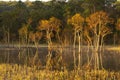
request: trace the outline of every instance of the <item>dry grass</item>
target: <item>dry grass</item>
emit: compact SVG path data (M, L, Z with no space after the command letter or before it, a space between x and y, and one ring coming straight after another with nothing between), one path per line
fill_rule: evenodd
M110 72L105 70L93 71L70 71L66 70L62 71L55 71L41 70L37 69L37 67L36 66L32 67L29 67L25 65L20 66L22 65L12 64L0 64L0 80L120 80L120 72Z

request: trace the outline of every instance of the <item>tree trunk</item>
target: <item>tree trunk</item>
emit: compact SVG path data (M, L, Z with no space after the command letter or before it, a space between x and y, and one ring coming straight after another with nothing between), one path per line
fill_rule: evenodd
M74 32L74 36L73 49L73 53L74 65L74 69L76 69L76 53L75 55L76 51L76 31Z
M79 37L81 37L79 33L78 34L79 45L78 58L78 70L82 69L81 68L81 38Z
M116 38L117 33L115 31L113 38L113 40L114 44L113 42L114 46L116 45L116 40L117 36Z
M52 43L51 38L49 30L47 31L46 32L47 38L48 48L48 52L46 64L46 69L48 70L52 68L51 61L52 53L51 55Z
M102 36L101 39L100 52L100 67L103 68L102 62L103 62L102 58L103 46L103 37L105 36Z
M10 45L10 29L8 27L7 36L7 42L9 48ZM8 51L7 55L8 53L7 61L9 64L9 49Z
M99 69L99 45L100 39L100 35L97 35L96 38L97 38L96 41L97 39L96 44L95 50L96 58L96 69L100 70Z

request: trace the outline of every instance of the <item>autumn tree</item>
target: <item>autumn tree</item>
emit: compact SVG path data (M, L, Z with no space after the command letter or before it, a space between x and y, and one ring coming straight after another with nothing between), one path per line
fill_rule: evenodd
M95 61L94 66L95 64L94 68L96 69L99 69L100 60L99 55L100 42L102 42L102 40L106 35L110 34L111 30L108 28L108 24L110 21L110 19L106 12L100 11L98 12L97 12L93 14L92 14L88 17L86 19L87 22L89 27L90 27L91 31L93 34L93 45L92 43L94 50L93 49L94 53L93 51L94 55L93 53L94 57L94 63Z
M117 21L116 28L118 30L120 30L120 19L119 17Z
M53 49L52 39L51 39L54 34L53 35L53 31L57 33L58 37L59 35L59 28L61 24L60 20L54 17L52 17L48 20L41 20L38 27L38 30L43 31L47 32L46 33L46 37L48 46L48 59L46 64L46 68L49 69L52 67L50 63L52 55L52 47Z
M28 42L29 38L28 39L29 33L30 25L32 21L32 19L30 17L25 25L24 23L22 26L18 31L19 35L19 41L21 38L22 42L22 43L26 43L26 45L29 41Z
M118 39L117 40L119 40L119 37L118 37L120 34L120 18L117 19L116 28L116 34ZM118 42L119 42L120 41L118 41Z
M30 42L33 42L35 46L36 49L36 51L35 51L35 55L33 56L33 58L30 58L30 61L32 65L34 66L34 65L39 65L40 64L39 54L38 54L39 53L39 42L41 39L43 35L42 32L36 31L36 32L31 31L29 32L29 40L30 40ZM32 59L32 60L31 60Z
M35 32L31 31L29 33L29 37L30 41L34 43L36 45L38 45L40 40L41 40L43 34L41 33L43 32L37 32L39 31Z
M82 61L81 57L82 59L81 54L82 56L81 51L81 44L82 36L83 30L82 32L83 29L84 19L80 14L76 13L76 14L69 19L68 18L68 23L72 25L73 26L74 34L74 39L73 46L74 50L73 54L74 60L74 67L76 67L76 52L75 54L76 42L78 40L76 40L78 37L79 48L78 61L78 69L80 69L81 65L81 61L82 63L81 59Z

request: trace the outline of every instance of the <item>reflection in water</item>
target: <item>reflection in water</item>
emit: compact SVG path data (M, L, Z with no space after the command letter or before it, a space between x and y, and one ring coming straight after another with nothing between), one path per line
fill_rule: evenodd
M34 47L20 47L22 48L16 47L0 47L0 63L8 63L23 64L29 64L27 65L34 63L32 62L36 52L38 53L38 60L37 58L35 62L38 62L40 61L40 64L44 66L46 62L46 58L48 51L47 52L47 47L43 46L45 47L39 47L37 52L37 49ZM120 52L116 51L112 51L112 50L105 49L105 50L101 55L103 61L102 62L104 68L109 69L120 70ZM68 66L73 66L73 54L72 56L73 51L72 47L66 47L63 49L63 53L62 54L64 63ZM91 56L92 51L90 49L88 53L85 47L82 47L83 51L82 49L82 62L83 60L82 66L83 66L87 63L88 59L87 57L89 56L89 59L92 55ZM76 52L77 50L79 48L76 48ZM77 51L76 54L78 54ZM39 63L35 63L37 64Z

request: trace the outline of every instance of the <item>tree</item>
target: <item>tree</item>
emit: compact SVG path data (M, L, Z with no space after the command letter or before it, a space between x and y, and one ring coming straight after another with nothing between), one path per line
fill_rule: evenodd
M37 29L40 31L45 31L46 32L46 36L48 47L48 56L47 54L48 58L46 65L46 68L49 69L52 67L50 63L52 55L52 47L53 49L52 38L51 40L53 33L54 30L57 34L59 31L59 29L61 24L60 20L54 17L52 17L48 20L41 20Z
M118 30L120 30L120 19L119 17L117 21L116 28Z
M90 28L92 32L94 37L93 41L94 53L94 63L95 61L94 66L95 64L94 68L97 69L99 69L100 60L99 58L99 54L98 50L99 52L100 42L102 42L103 37L104 37L109 34L110 34L110 29L108 28L108 24L110 21L111 20L108 16L106 12L100 11L98 12L97 12L93 14L92 14L88 17L86 19L86 23L87 21L88 25Z
M117 18L120 17L120 13L119 15L120 11L120 1L116 1L114 4L115 7L114 7L116 11L114 12L116 12L116 16Z
M36 48L36 51L32 61L32 65L39 64L40 61L38 51L39 51L38 44L39 46L39 41L40 41L43 35L42 32L36 31L37 32L30 31L29 34L29 38L31 42L33 42Z
M35 32L31 31L29 34L29 38L32 43L33 41L35 45L38 45L40 40L41 39L43 35L42 36L42 32L37 32L39 31Z
M48 19L52 16L55 16L51 13L54 13L55 15L56 12L52 10L54 8L50 6L53 5L48 2L44 3L40 1L35 1L35 3L34 1L30 7L29 6L30 16L32 19L33 20L32 25L33 28L37 27L40 20L47 19Z
M118 37L120 34L120 18L117 19L116 28L116 39L119 40L119 37ZM115 39L115 41L116 41L116 40ZM119 41L118 40L118 42L119 42Z
M8 5L4 5L5 10L4 8L2 12L1 10L0 13L1 18L0 16L1 20L1 26L3 26L3 31L6 31L4 33L8 36L9 35L8 41L11 42L13 40L17 39L18 37L17 38L18 32L18 30L22 25L23 24L27 23L28 15L29 11L28 13L27 8L25 4L20 1L21 2L15 2L5 3ZM14 35L14 39L13 37Z
M64 20L63 16L64 18L63 13L64 15L64 7L66 3L61 1L49 1L51 2L47 2L49 3L48 8L49 6L49 11L50 17L53 16L62 20L63 18Z
M91 14L96 12L97 11L104 10L105 6L105 0L84 0L81 6L84 10L83 13L84 16L86 17ZM99 7L98 5L99 3Z
M23 24L21 28L18 30L19 36L19 41L21 39L23 44L25 44L29 43L29 37L28 39L30 30L28 29L30 29L30 25L32 21L31 19L28 19L27 24Z
M73 45L74 51L73 55L74 59L74 67L76 67L76 56L75 51L76 45L75 47L76 43L76 38L78 38L79 45L79 49L78 60L78 69L80 69L81 65L81 59L82 61L81 56L81 46L82 34L83 32L82 31L83 29L84 19L80 14L76 13L76 14L69 19L68 18L68 23L72 25L73 26L74 34L74 40Z
M10 42L10 39L11 31L13 27L14 22L15 20L13 16L14 16L14 14L9 12L10 11L6 11L2 13L1 16L1 20L2 18L1 24L4 35L5 43L6 41L9 45Z
M81 5L83 2L83 0L67 0L69 1L65 4L64 11L65 11L64 16L66 16L68 19L71 15L72 16L77 13L82 13L84 9L81 7Z

